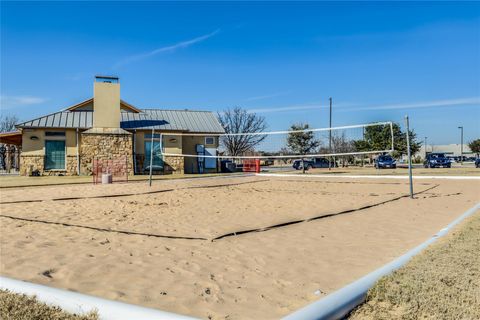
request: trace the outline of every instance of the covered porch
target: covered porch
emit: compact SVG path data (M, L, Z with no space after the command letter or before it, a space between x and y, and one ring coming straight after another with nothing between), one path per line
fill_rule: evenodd
M0 174L18 174L19 170L20 162L20 157L22 142L22 133L19 131L8 132L0 133Z

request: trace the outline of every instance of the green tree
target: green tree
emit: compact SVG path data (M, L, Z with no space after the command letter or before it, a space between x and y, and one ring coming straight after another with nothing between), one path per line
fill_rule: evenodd
M377 126L370 126L365 128L364 137L362 140L358 140L354 142L355 149L358 151L363 151L386 150L391 149L392 143L392 132L390 125L379 125ZM407 154L407 144L406 133L402 131L398 124L394 123L393 126L394 151L392 154L393 157L398 157ZM409 131L410 139L410 144L411 154L413 155L420 150L421 142L418 142L416 133L412 130Z
M469 142L468 145L471 151L477 155L477 157L479 157L480 151L480 139L476 139Z
M288 133L287 141L287 145L290 150L294 153L300 155L305 155L314 151L320 146L320 141L316 139L313 132L307 130L311 127L307 124L303 124L293 124L290 129L292 132Z

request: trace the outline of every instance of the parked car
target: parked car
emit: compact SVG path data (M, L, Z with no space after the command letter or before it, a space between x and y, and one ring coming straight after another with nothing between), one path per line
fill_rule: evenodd
M380 155L382 156L378 156L375 160L375 167L376 169L387 168L396 168L396 160L394 159L389 155Z
M451 166L451 161L442 153L431 153L429 154L428 154L424 162L424 167L426 168L430 168L443 167L450 168Z
M480 168L480 158L477 158L475 161L475 166L476 168Z
M314 168L329 168L329 163L328 159L324 158L312 158L314 159L309 159L301 160L303 159L298 159L293 162L293 166L296 170L300 170L303 169L303 164L305 165L305 169L308 170ZM336 167L339 165L334 165L334 161L331 161L331 167Z

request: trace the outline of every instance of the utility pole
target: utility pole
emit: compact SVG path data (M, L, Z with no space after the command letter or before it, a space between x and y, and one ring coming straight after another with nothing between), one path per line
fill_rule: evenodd
M425 137L424 140L425 155L425 160L427 157L427 137Z
M461 165L463 165L463 126L461 126L457 127L461 130L461 138L460 151L460 155Z
M408 115L405 117L407 145L408 165L409 174L410 194L410 198L414 199L413 198L413 188L412 169L412 163L410 145L409 126L409 119Z
M330 96L329 101L329 129L330 127L329 134L329 149L330 155L332 152L332 135L331 131L332 125L332 99ZM329 170L331 170L331 162L329 159Z

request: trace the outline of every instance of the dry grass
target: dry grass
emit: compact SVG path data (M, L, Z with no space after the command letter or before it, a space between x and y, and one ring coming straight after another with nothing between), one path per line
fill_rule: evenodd
M390 275L381 279L368 293L366 302L351 313L350 319L480 319L480 214L477 213L456 229L449 235L415 258L404 267Z
M33 177L14 175L0 175L0 189L4 188L27 187L43 186L62 185L88 184L92 184L93 180L92 176L47 176ZM176 179L199 178L211 177L216 176L237 175L242 173L213 173L211 174L182 174L160 175L155 175L151 178L154 180L167 180ZM148 175L134 175L128 177L129 182L144 182L148 181L149 177Z
M34 297L21 294L17 294L4 290L0 290L0 319L7 320L33 320L31 319L40 320L86 320L98 320L97 312L93 312L83 315L70 314L62 310L58 307L50 306L44 303L40 302Z

